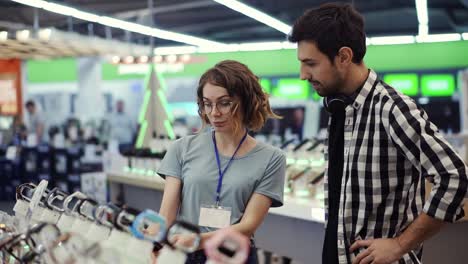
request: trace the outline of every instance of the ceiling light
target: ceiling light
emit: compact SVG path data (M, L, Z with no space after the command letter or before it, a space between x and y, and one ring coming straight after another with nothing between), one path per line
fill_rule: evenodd
M22 31L17 31L16 34L16 39L18 39L20 41L27 41L30 37L30 31L28 30L20 30Z
M185 63L189 62L191 59L191 55L187 54L185 54L181 56L181 61Z
M373 45L385 45L404 44L410 44L415 43L415 37L413 36L389 36L387 37L374 37L370 38L370 44Z
M148 56L140 56L138 60L139 63L143 63L143 64L148 62L149 60Z
M124 58L124 62L127 64L131 64L134 63L135 60L133 56L128 56Z
M50 40L52 33L52 29L48 28L47 29L43 29L39 30L38 34L38 38L43 41L47 41L46 42Z
M429 23L428 14L427 0L415 0L416 4L416 8L418 21L420 24L427 24Z
M177 60L177 56L175 55L170 55L166 56L166 62L169 63L175 63Z
M63 5L50 2L43 1L44 3L42 7L45 10L63 15L67 16L71 16L85 21L96 22L97 22L101 16L90 13L78 10L78 9L71 7Z
M195 46L170 46L166 47L159 47L154 49L154 53L157 54L161 55L178 54L189 54L194 53L198 50L197 49Z
M371 43L370 38L366 37L366 46L369 46Z
M284 48L281 42L258 42L256 43L245 43L239 44L239 51L253 51L272 50L276 50Z
M100 16L92 13L82 11L72 7L40 0L13 0L14 1L26 5L38 8L41 8L48 11L77 18L83 20L97 23L111 27L123 29L124 30L158 38L165 39L197 46L204 45L224 45L221 43L187 35L146 26L135 23L104 16Z
M461 34L455 33L453 34L437 34L422 36L416 36L416 40L418 43L435 42L440 42L457 41L461 40Z
M419 24L418 29L418 35L422 36L430 34L429 33L429 22L428 13L427 0L415 0L417 16Z
M161 63L163 61L163 57L159 55L157 55L153 57L153 62L156 63Z
M27 5L38 8L42 8L45 2L46 1L38 0L12 0L14 1L22 4Z
M8 32L6 31L1 31L0 34L0 41L6 41L8 38Z
M297 43L293 43L288 41L283 41L282 44L282 48L285 49L297 49Z
M419 24L418 29L418 35L422 36L424 35L428 35L429 33L429 28L427 24Z
M275 18L267 14L238 1L234 0L213 0L234 10L252 18L269 26L285 34L289 34L291 30L291 26L290 26Z
M212 47L202 46L197 49L197 52L202 53L208 53L227 52L234 52L239 51L239 44L227 44L229 45L217 46Z
M118 56L113 56L111 59L112 63L114 64L118 64L120 61L120 57Z

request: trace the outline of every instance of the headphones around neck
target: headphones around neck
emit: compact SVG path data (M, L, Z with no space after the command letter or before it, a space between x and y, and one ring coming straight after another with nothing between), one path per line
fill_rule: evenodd
M334 96L329 96L324 98L323 103L325 109L328 113L332 114L336 112L336 111L340 109L344 109L350 102L350 98L344 95L338 95Z

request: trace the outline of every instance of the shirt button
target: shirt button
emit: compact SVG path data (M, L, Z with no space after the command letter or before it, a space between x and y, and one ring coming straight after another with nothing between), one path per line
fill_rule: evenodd
M344 153L346 155L348 155L349 151L349 148L345 148Z

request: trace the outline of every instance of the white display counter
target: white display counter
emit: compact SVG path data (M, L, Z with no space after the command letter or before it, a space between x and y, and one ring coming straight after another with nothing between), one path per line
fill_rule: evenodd
M292 258L296 263L321 264L321 260L324 232L324 213L323 204L316 200L286 196L282 207L270 209L262 224L254 235L257 247L280 255ZM120 172L109 172L107 175L110 188L111 201L123 200L130 206L141 209L149 208L155 210L159 210L165 181L157 175L146 176ZM459 264L465 263L468 258L468 251L463 249L468 242L468 237L461 235L468 233L468 226L467 215L464 220L454 224L448 225L439 233L424 244L423 263L428 264L444 263ZM465 212L468 213L468 209L465 205Z
M270 208L269 213L309 221L324 223L324 214L323 201L313 200L309 198L300 198L288 196L284 196L284 204L282 207L274 208ZM159 191L164 191L164 180L158 176L140 176L128 173L107 172L108 182L125 184Z
M294 259L297 263L321 263L321 258L322 244L324 233L324 215L323 202L311 200L310 198L297 198L286 196L282 207L269 209L269 213L255 235L255 239L257 247L284 256ZM137 175L132 173L114 172L108 172L107 175L110 188L111 201L123 201L129 205L140 209L149 208L159 211L164 185L164 180L160 177L156 175Z

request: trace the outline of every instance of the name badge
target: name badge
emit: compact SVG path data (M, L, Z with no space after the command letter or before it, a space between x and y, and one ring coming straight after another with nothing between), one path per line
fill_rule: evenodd
M202 226L214 228L224 228L230 226L231 218L231 213L232 211L230 207L225 207L209 205L202 205L200 209L199 222L198 226Z

